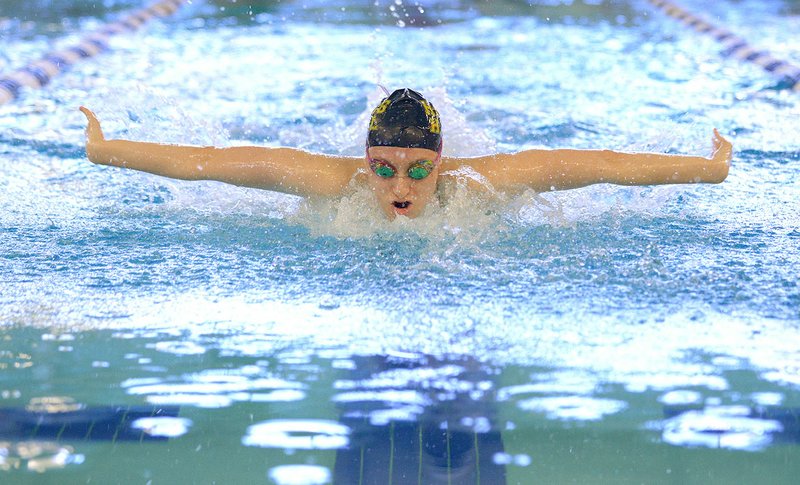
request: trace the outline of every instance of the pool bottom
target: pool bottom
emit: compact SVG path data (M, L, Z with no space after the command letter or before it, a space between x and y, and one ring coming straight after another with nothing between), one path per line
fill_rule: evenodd
M5 433L0 438L0 463L5 483L50 483L54 480L128 483L152 480L176 483L244 483L268 480L275 483L350 483L357 474L367 483L423 483L662 483L752 483L768 475L771 483L792 483L800 470L796 403L779 387L764 381L747 369L727 371L729 386L715 390L703 385L633 391L610 381L592 386L575 369L528 365L495 365L456 353L446 358L403 352L359 357L337 349L296 343L261 355L240 355L212 346L234 336L227 331L207 341L202 352L177 336L141 331L84 331L73 334L55 334L29 328L7 328L2 360L7 368L2 407L22 409L47 402L56 413L59 404L83 409L84 418L97 408L170 409L170 415L138 423L139 439L118 439L100 435L79 439L52 429L38 436Z

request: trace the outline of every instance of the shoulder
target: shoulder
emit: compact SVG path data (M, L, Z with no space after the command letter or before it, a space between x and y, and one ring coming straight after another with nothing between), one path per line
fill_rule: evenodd
M491 182L487 177L470 165L466 164L455 166L452 169L446 168L443 163L439 176L439 192L446 193L455 190L462 190L466 189L472 192L487 193L487 194L496 192Z
M491 154L474 157L442 157L441 168L439 169L443 172L456 171L465 167L471 168L479 171L483 171L502 162L502 158L505 154Z

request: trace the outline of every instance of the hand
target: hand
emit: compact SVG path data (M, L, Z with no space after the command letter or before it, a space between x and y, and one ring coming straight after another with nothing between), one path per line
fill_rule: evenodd
M98 120L92 111L85 107L82 106L79 108L87 118L88 124L86 129L87 143L100 142L105 140Z
M732 158L732 145L728 140L721 136L717 129L713 129L713 133L712 142L713 142L711 159L716 162L725 163L726 166L730 167Z
M100 124L94 113L85 107L82 106L79 108L87 118L88 122L86 130L86 149L89 160L95 163L101 163L97 153L98 149L105 141Z

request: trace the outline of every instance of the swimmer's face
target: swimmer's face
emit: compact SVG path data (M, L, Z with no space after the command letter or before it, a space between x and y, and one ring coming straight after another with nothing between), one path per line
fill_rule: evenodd
M381 208L391 221L399 215L411 218L419 216L433 196L436 190L439 171L439 164L430 165L424 162L437 160L437 152L428 149L418 148L403 148L376 146L368 148L368 156L366 160L369 186L375 195ZM368 157L380 165L387 165L394 169L394 176L384 177L378 174L388 174L384 170L372 171ZM419 177L420 173L419 169L426 166L431 168L430 173L423 178L416 179L411 176Z

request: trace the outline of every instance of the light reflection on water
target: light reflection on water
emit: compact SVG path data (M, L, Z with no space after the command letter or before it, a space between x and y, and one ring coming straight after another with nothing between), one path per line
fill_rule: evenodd
M272 468L269 472L269 476L277 485L322 485L330 483L331 477L330 471L324 467L313 465L283 465Z
M73 446L65 446L54 442L32 441L23 441L9 442L0 440L0 471L22 470L31 472L42 473L55 469L59 469L68 466L82 464L86 458L83 454L75 453Z
M84 331L69 352L38 344L29 329L10 335L35 365L15 372L28 374L33 385L23 386L17 397L9 395L5 402L23 402L31 395L51 395L74 388L69 373L78 376L92 368L93 382L83 390L84 420L99 419L91 400L104 396L103 389L118 388L116 402L179 406L181 417L139 418L130 427L154 437L167 437L190 448L223 425L230 436L249 448L286 452L285 458L270 468L270 475L290 472L280 466L309 466L309 477L326 476L324 470L339 483L353 483L355 472L380 477L390 456L399 473L422 473L426 483L446 483L447 476L497 478L531 467L540 470L551 461L529 446L555 439L553 434L598 423L597 433L643 433L655 441L679 446L722 448L765 453L770 445L798 442L796 415L785 404L790 395L751 375L744 380L718 376L717 384L677 373L673 365L669 375L649 374L649 385L631 392L614 382L618 376L573 368L489 363L460 355L434 357L417 352L397 351L359 355L344 347L327 347L301 339L276 345L268 352L224 342L228 336L200 337L205 353L188 353L170 345L156 345L174 334L149 331L133 332ZM105 342L108 366L95 367L83 355L95 355L98 342ZM77 441L71 450L79 459L58 462L65 466L82 465L88 443ZM307 462L310 453L328 450L336 459L323 466ZM22 463L11 440L4 453L18 470ZM762 391L740 396L749 379ZM517 437L542 434L546 434L525 445ZM50 335L40 334L41 343L59 342ZM20 436L17 432L0 430L5 439ZM65 362L79 362L79 367L66 371ZM232 341L246 342L245 334L235 334ZM225 453L211 444L205 453ZM93 442L117 439L98 435ZM55 404L56 397L37 400Z
M751 416L751 410L745 407L737 406L725 407L711 407L701 411L686 411L675 417L665 420L663 424L663 438L666 443L683 446L702 446L714 448L725 448L749 451L760 451L773 442L773 435L779 434L784 431L784 427L779 421Z
M346 426L333 421L319 420L270 420L252 425L248 429L241 442L246 446L267 447L289 450L304 449L321 449L325 450L346 448L349 444L350 429Z

